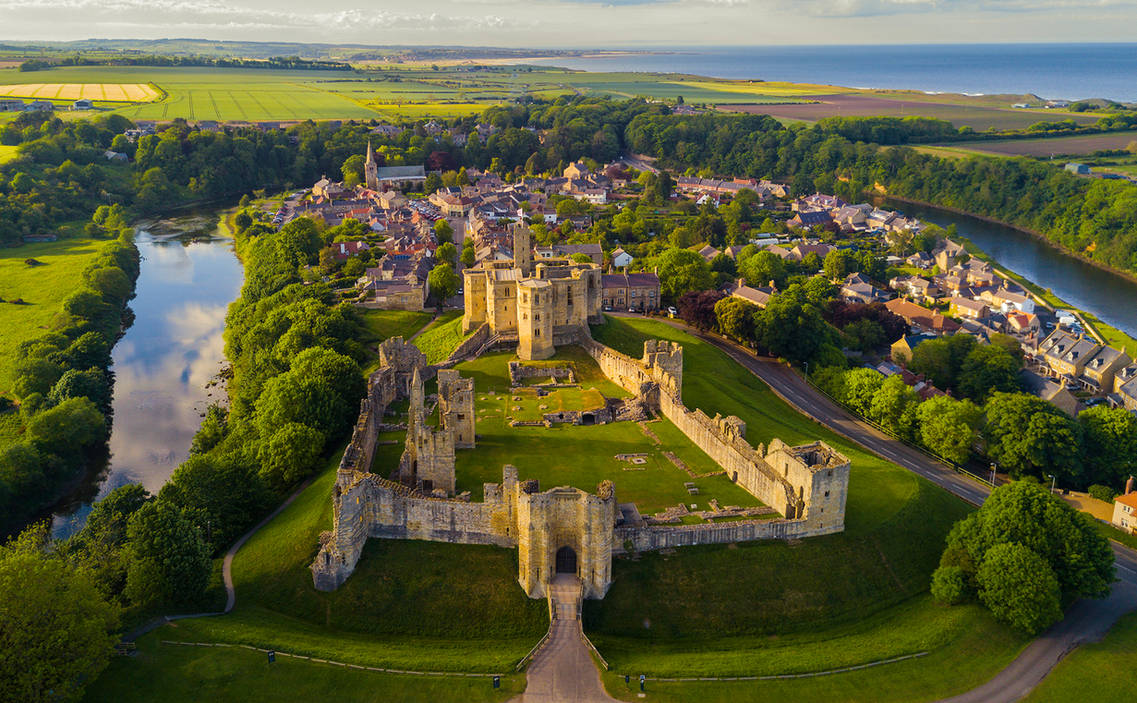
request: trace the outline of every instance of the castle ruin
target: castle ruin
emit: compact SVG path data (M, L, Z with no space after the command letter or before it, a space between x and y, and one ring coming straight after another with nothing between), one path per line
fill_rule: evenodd
M747 443L745 422L736 417L707 416L701 409L689 410L682 402L683 347L673 342L647 340L642 358L631 358L586 337L578 341L608 378L635 396L635 404L666 418L715 461L730 479L785 517L778 519L680 525L647 525L619 507L611 481L601 481L595 494L567 485L542 491L535 480L520 480L516 467L504 466L502 482L483 484L484 501L474 502L454 496L454 450L476 445L472 382L447 369L437 370L439 427L428 425L422 377L435 372L400 339L389 341L385 365L372 375L353 438L341 462L333 492L333 529L321 536L320 548L311 569L317 590L337 589L352 573L368 538L414 539L518 548L518 581L529 597L545 597L547 585L557 573L575 574L581 581L585 598L603 598L612 581L612 556L632 551L757 540L803 538L843 531L850 465L848 459L820 441L793 448L774 438L765 448ZM405 451L391 479L369 471L379 420L395 397L411 398Z

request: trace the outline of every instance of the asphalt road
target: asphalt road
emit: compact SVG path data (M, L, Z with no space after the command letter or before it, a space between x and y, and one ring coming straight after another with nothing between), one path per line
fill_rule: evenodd
M892 438L857 418L812 387L790 368L774 359L759 357L738 345L713 335L701 333L681 323L665 319L667 324L685 331L717 347L760 378L781 397L800 411L836 432L853 440L870 451L912 471L971 503L981 505L991 490L989 486L964 476L920 451ZM1137 552L1113 542L1117 579L1109 596L1100 600L1083 600L1070 607L1062 621L1036 639L1006 668L985 684L964 694L948 699L942 703L1011 703L1025 697L1053 668L1064 656L1082 643L1100 640L1122 615L1137 609Z

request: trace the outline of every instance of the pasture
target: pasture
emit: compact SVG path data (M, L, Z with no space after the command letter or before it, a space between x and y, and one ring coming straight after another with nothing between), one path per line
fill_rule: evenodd
M1075 115L1045 111L994 107L982 102L968 102L966 96L932 96L914 93L859 91L841 94L819 94L800 96L809 103L777 105L719 104L720 110L758 114L767 114L785 122L796 121L814 122L827 117L890 116L896 117L919 116L947 120L958 128L967 126L979 131L990 129L1021 129L1043 120L1073 119L1077 122L1089 124L1097 120L1097 116Z
M15 158L18 153L18 146L0 145L0 165Z

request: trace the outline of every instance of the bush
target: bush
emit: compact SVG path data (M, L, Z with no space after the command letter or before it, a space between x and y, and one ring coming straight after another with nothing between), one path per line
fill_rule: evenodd
M1117 494L1113 489L1107 486L1099 484L1095 484L1088 487L1088 493L1094 498L1108 503L1112 503L1117 495Z
M946 605L956 605L964 602L972 596L966 575L960 566L941 566L933 574L931 588L931 594L937 602Z

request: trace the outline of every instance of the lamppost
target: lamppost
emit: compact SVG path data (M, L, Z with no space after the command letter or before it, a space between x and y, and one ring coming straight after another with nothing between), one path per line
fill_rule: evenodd
M990 482L993 488L995 487L995 481L997 466L997 462L991 462L990 465L991 472L990 477Z
M1056 476L1052 474L1047 474L1052 480L1051 494L1052 493L1054 493L1056 485Z

